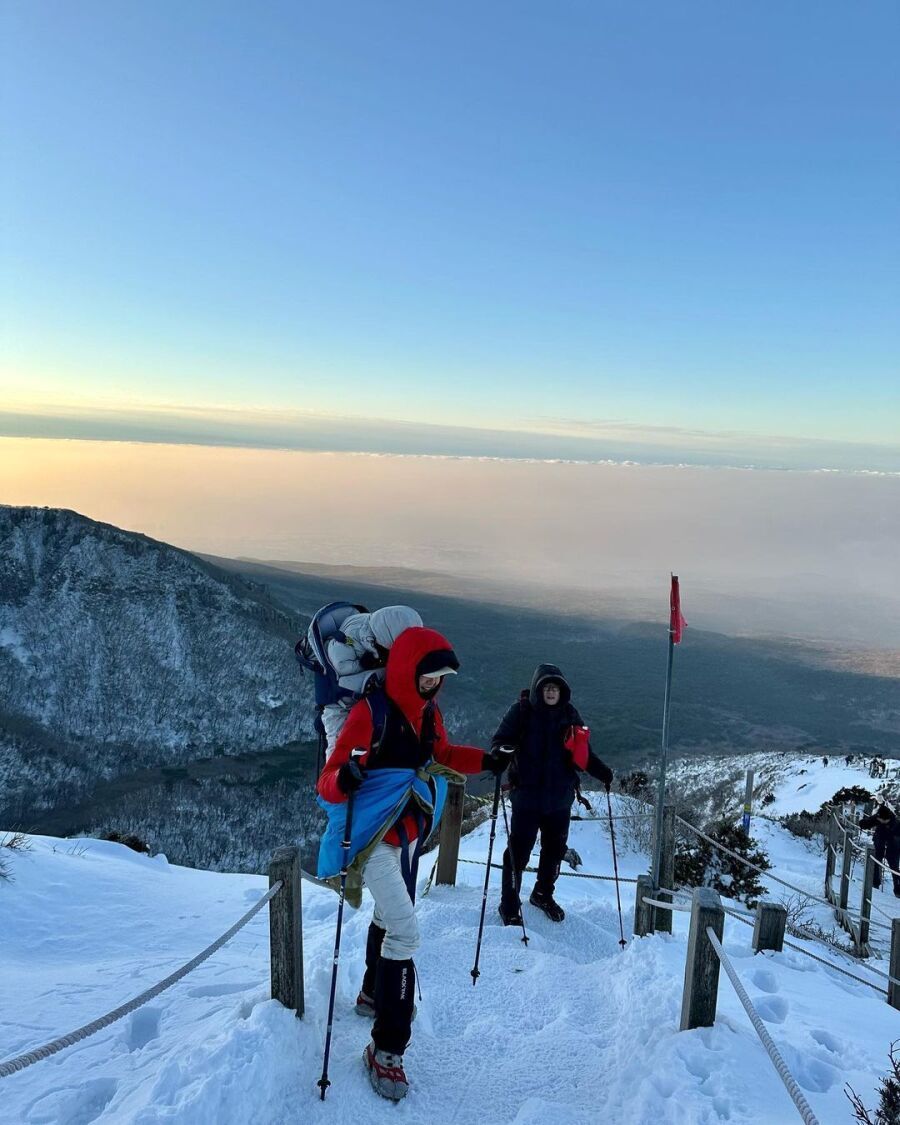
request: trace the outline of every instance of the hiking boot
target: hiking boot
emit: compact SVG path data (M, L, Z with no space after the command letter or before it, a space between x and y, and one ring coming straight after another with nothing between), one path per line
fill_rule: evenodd
M375 1009L374 998L366 994L365 990L361 990L358 995L355 1005L355 1012L362 1017L372 1019L374 1019L375 1013Z
M506 906L501 902L498 906L498 912L504 926L521 926L523 922L520 905L512 908Z
M374 1089L380 1096L396 1102L404 1098L408 1093L409 1085L402 1063L402 1055L393 1054L376 1048L371 1042L364 1051L363 1060L369 1075L370 1081Z
M556 922L562 922L565 917L565 913L563 909L554 899L551 894L547 894L534 889L530 896L530 903L540 909L552 920Z

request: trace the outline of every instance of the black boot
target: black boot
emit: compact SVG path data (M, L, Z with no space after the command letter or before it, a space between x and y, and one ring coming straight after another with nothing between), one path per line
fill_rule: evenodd
M401 1057L410 1039L414 1004L415 968L412 960L392 960L381 956L377 965L375 991L375 1020L372 1030L372 1038L375 1048Z
M357 998L355 1010L360 1015L367 1018L373 1018L375 1011L374 998L375 994L376 972L386 931L371 921L368 931L366 947L365 972L360 992Z
M522 925L521 905L509 906L502 900L498 906L498 911L504 926L517 926Z
M545 913L550 919L556 922L562 922L565 917L565 913L562 907L556 902L551 893L542 892L536 886L530 897L530 902Z

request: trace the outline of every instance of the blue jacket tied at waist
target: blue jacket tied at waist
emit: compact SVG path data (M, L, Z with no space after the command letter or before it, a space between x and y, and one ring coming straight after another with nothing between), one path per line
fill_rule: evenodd
M438 774L423 776L421 771L405 768L383 768L369 771L355 797L348 865L379 835L392 826L414 794L431 819L430 834L440 822L447 791L447 780ZM331 803L318 796L317 801L327 814L328 824L320 842L318 862L318 878L328 878L340 872L343 860L342 843L346 821L347 802Z

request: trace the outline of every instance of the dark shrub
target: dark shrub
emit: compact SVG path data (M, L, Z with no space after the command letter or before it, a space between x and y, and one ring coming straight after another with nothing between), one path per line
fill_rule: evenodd
M112 842L116 842L128 847L138 853L150 855L151 849L147 843L134 834L121 834L115 831L104 834L101 838Z
M725 897L743 900L748 907L754 907L765 890L756 871L702 839L696 837L696 842L676 855L675 880L677 886L710 886ZM707 828L706 832L713 839L764 870L771 866L766 853L740 826L726 821L720 821Z

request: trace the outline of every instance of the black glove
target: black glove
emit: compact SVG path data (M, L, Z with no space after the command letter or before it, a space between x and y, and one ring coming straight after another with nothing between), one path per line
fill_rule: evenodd
M599 773L598 780L600 780L608 794L610 792L613 780L613 773L609 768L604 765L602 770Z
M492 751L483 755L483 770L492 772L494 775L499 777L506 769L510 763L516 748L511 746L500 746L492 749Z
M366 777L366 772L356 760L351 759L340 767L337 774L337 783L342 792L348 795L359 789Z

